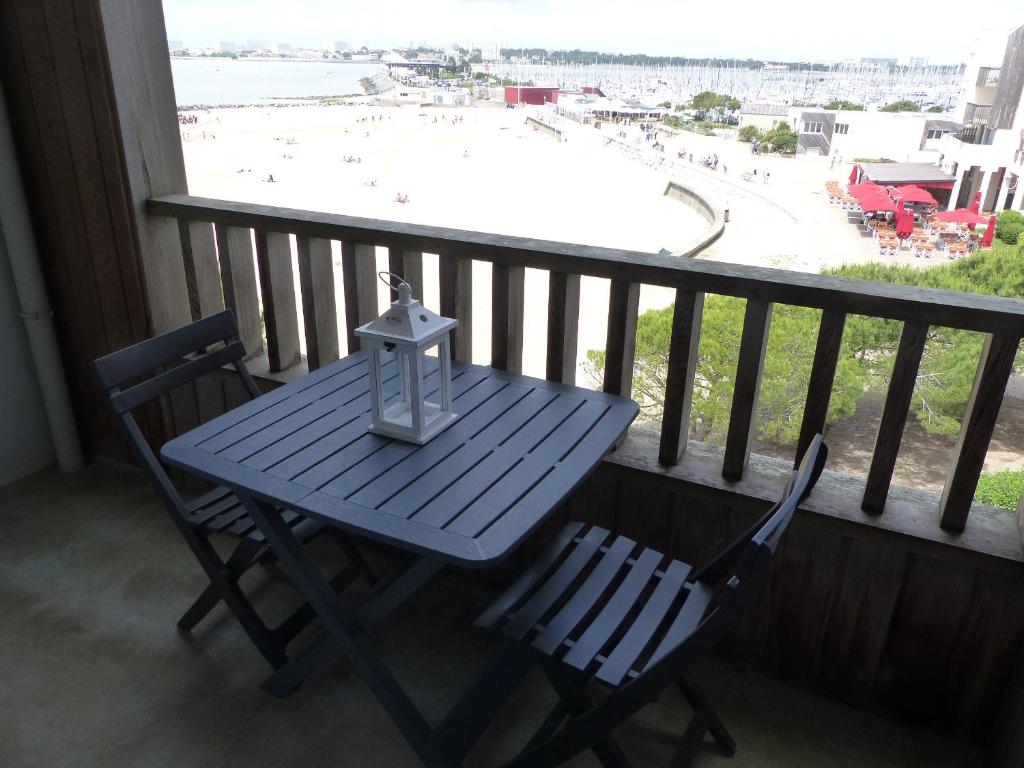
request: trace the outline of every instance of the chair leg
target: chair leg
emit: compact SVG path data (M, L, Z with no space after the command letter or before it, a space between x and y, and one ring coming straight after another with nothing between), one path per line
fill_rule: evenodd
M670 768L689 768L704 737L708 730L708 724L701 711L696 711L685 732L680 746L675 753L670 763Z
M221 601L221 593L211 582L180 619L177 624L178 628L183 631L190 631ZM262 546L243 541L237 547L222 567L236 580L253 564L255 555Z
M685 673L676 683L693 710L702 714L708 729L715 740L729 756L735 755L736 743L720 718L711 706L704 692L689 673Z
M593 705L590 695L586 692L585 682L576 680L553 660L541 664L549 680L567 709L570 717L586 713ZM592 749L598 760L604 768L629 768L630 762L611 732L595 739ZM548 725L546 720L542 728Z

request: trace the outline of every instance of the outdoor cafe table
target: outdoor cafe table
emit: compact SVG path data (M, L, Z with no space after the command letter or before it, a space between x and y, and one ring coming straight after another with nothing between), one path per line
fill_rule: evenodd
M161 455L168 463L234 490L295 584L315 610L322 625L319 636L263 684L273 695L287 695L308 676L348 657L426 765L458 763L487 722L485 704L496 707L515 680L516 662L511 659L498 680L479 680L436 729L432 731L369 642L367 634L447 564L473 569L494 565L508 556L559 506L624 435L639 409L628 399L473 365L454 363L452 384L457 421L422 447L369 433L370 409L366 355L360 351L249 402L165 444ZM281 516L285 508L359 536L381 541L413 554L412 564L353 608L336 594ZM399 384L393 362L384 370L386 396L396 397ZM437 387L436 362L426 384Z

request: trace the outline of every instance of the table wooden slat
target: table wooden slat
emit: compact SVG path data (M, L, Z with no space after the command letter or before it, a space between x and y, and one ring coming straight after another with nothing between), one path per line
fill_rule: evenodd
M358 352L259 398L167 443L161 452L167 462L226 486L340 527L420 553L469 566L484 566L506 557L582 481L623 434L637 414L637 404L624 398L464 363L453 365L454 424L422 447L371 433L366 355ZM391 376L385 386L386 396L397 396L398 380ZM230 509L217 510L227 528L235 524ZM437 370L428 375L428 389L438 388Z

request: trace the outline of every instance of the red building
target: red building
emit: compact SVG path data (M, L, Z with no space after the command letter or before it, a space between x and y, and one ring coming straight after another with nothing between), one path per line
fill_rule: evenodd
M505 86L504 95L505 104L519 104L542 105L549 103L557 103L559 88L532 86Z

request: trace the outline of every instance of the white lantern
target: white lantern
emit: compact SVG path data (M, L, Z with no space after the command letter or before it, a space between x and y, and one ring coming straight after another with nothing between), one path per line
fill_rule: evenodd
M421 302L412 298L410 286L399 277L400 282L396 289L398 296L384 315L356 329L355 334L365 340L368 356L372 422L370 432L419 444L423 444L447 427L457 418L452 409L450 334L458 326L458 321L440 316L423 307ZM436 379L428 382L428 376L436 369ZM391 273L381 272L381 279Z

